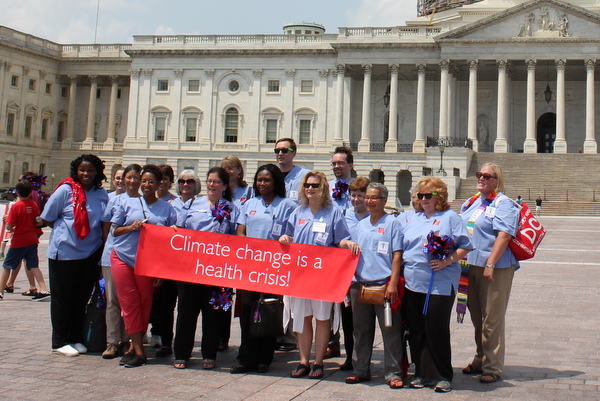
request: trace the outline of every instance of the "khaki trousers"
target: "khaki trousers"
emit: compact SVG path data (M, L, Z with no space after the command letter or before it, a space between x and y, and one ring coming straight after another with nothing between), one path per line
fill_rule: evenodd
M503 372L505 353L505 317L511 290L514 273L514 266L507 268L495 268L493 275L494 282L489 282L483 278L484 267L471 265L469 276L468 306L475 331L476 354L472 362L474 369L480 369L485 373L491 373L501 376Z

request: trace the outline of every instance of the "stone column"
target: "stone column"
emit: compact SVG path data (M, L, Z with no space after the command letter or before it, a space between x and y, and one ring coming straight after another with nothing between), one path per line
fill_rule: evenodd
M204 115L206 119L206 127L203 128L201 132L200 143L200 150L211 150L211 134L216 123L215 114L213 110L214 99L216 95L213 92L213 82L215 71L214 69L205 69L206 80L205 87L203 91L204 95Z
M328 96L329 92L329 83L330 69L318 69L320 79L316 82L314 89L315 95L318 95L318 108L321 112L328 113L329 109L329 100ZM317 124L317 132L319 133L319 137L314 142L315 150L324 152L328 152L331 148L330 144L334 139L330 136L334 133L327 129L329 125L327 119L319 118Z
M508 121L509 117L508 113L509 107L509 100L507 94L507 76L508 60L497 60L498 70L498 93L497 116L497 134L494 146L494 153L508 153L508 143L507 139L508 135Z
M583 152L593 154L597 153L597 144L595 134L595 77L596 59L585 59L586 73L586 134Z
M176 150L180 148L180 143L185 141L185 127L182 126L183 123L182 118L182 112L183 106L181 102L183 87L183 81L184 69L173 69L174 78L171 93L172 99L176 99L175 106L172 111L172 123L165 140L170 150ZM182 134L184 138L182 140Z
M444 140L448 138L449 129L448 120L448 112L449 108L448 103L448 77L450 65L450 60L441 60L439 64L441 73L440 80L440 98L439 125L439 129L438 138Z
M116 138L116 115L118 87L118 82L119 78L116 74L109 77L111 83L111 87L109 109L108 123L107 138L105 142L105 147L112 149L114 143Z
M96 97L98 76L96 75L90 75L89 77L91 85L90 86L90 96L89 100L87 118L86 136L83 147L91 150L91 146L94 141L96 101Z
M336 98L335 121L335 131L333 141L333 146L338 146L342 144L343 140L343 116L344 112L343 108L344 94L344 78L346 67L343 63L336 66L337 81L336 88Z
M78 75L69 75L70 83L69 93L68 112L68 116L67 121L66 134L63 142L72 142L74 137L74 126L76 103L76 99L77 83Z
M385 152L390 153L396 153L398 148L398 120L397 116L398 110L398 72L400 68L398 64L393 64L389 66L391 73L390 91L389 128L389 134L388 139L385 145Z
M531 59L526 60L527 70L527 91L526 98L527 96L526 105L526 139L523 146L524 153L537 153L536 126L535 103L535 69L537 60Z
M425 84L427 64L418 64L416 65L418 77L417 88L417 102L416 125L416 134L415 141L413 144L413 153L425 153Z
M456 88L457 76L458 72L454 63L452 61L449 72L448 83L448 137L451 138L456 136L456 122L455 113L457 104L456 99Z
M366 64L362 66L364 74L363 91L362 116L361 137L358 146L358 152L369 152L371 140L370 132L371 92L371 88L372 64Z
M141 70L139 69L132 69L130 72L131 79L130 84L130 91L128 107L128 114L126 135L123 146L126 147L131 147L137 138L137 130L138 124L137 115L139 103L139 82Z
M477 134L477 119L478 111L477 102L478 84L477 77L479 60L474 59L468 60L469 68L468 116L467 137L472 141L473 151L479 151L479 144Z
M254 115L256 120L255 129L251 131L247 150L258 152L260 149L260 142L266 143L265 128L263 125L263 116L261 113L261 82L263 71L262 69L253 69L253 79L252 90L250 96L253 98L252 103L252 115ZM278 133L279 131L279 123L278 125Z
M564 74L566 66L566 59L556 59L557 77L557 90L556 99L557 103L556 110L556 137L554 145L554 153L567 153L566 131L565 112L565 78Z

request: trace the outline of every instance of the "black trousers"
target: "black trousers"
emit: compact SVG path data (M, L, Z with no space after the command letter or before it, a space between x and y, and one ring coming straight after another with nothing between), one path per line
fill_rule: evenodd
M162 345L168 347L172 347L173 338L174 312L177 301L178 293L177 282L172 280L164 280L157 297L157 310L159 331L160 333Z
M250 325L254 315L253 302L259 299L260 293L255 292L238 290L237 295L242 305L240 320L241 334L241 344L239 350L239 364L250 369L254 368L258 365L263 365L270 366L273 360L277 340L277 336L257 338L250 336ZM265 298L274 298L278 297L277 295L265 294Z
M455 296L454 290L450 296L436 295L431 295L427 315L422 314L427 294L415 292L405 289L404 299L407 321L410 333L410 342L412 358L415 363L415 376L434 380L442 380L453 381L453 372L451 360L450 321Z
M221 310L215 310L209 303L213 291L217 291L220 287L216 287L199 284L182 282L178 282L178 313L176 325L176 330L174 342L174 351L176 360L189 360L193 349L198 317L202 310L202 355L204 359L216 359L221 333L220 327L225 323L222 322L228 318L229 314Z
M99 262L102 251L101 247L85 259L75 260L59 260L49 259L49 280L51 296L50 310L52 326L52 348L57 349L69 344L84 342L84 330L83 326L87 304L90 298L95 282L99 277L100 269Z
M340 305L341 307L341 319L342 327L344 335L344 345L346 353L346 359L351 360L352 358L354 345L353 328L353 313L351 305L347 306L342 302ZM334 334L332 330L329 342L328 347L334 350L340 351L340 330Z

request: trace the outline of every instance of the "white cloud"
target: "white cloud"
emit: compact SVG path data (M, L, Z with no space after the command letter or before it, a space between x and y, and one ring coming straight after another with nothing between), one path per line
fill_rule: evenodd
M349 26L364 27L391 26L404 26L406 20L414 19L417 15L417 0L361 0L360 6L355 10L348 12L348 16Z

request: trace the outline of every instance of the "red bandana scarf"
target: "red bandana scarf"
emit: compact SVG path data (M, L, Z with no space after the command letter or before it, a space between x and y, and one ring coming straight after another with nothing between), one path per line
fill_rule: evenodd
M78 238L84 240L91 230L86 207L86 195L81 182L75 181L72 177L68 177L57 186L57 188L64 184L71 186L73 211L74 217L74 225Z

